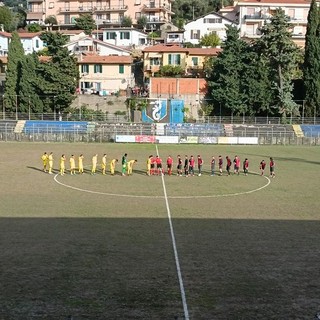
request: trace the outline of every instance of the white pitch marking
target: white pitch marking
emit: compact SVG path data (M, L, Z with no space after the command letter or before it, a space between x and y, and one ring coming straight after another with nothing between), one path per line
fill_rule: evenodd
M102 192L89 190L68 185L59 181L57 178L60 174L56 174L54 177L55 182L63 186L77 191L95 194L102 195L117 197L141 198L152 198L152 199L156 198L161 199L166 198L163 196L154 196L140 195L118 194ZM271 182L271 181L267 176L263 176L267 181L268 182L264 185L258 188L252 190L234 193L230 193L214 195L183 196L167 196L168 199L188 199L209 198L215 198L233 196L238 196L242 195L249 194L259 191L267 187ZM250 172L253 173L258 175L258 174L254 172Z
M185 291L183 281L181 270L176 243L175 237L174 230L171 217L171 213L169 205L167 193L163 173L161 175L165 201L166 205L169 224L174 254L177 272L179 283L182 301L184 313L184 316L185 320L189 320L189 313L187 304ZM158 148L156 144L156 149L157 155L159 155Z

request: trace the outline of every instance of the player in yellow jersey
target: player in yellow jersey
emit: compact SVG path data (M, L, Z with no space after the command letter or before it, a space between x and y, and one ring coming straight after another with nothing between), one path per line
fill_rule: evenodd
M53 159L54 161L53 156L53 152L50 152L49 157L48 155L49 170L49 174L53 174L52 170L53 168Z
M106 154L104 154L102 158L102 162L101 166L102 170L102 174L104 175L106 174L107 158Z
M76 174L75 161L74 155L71 155L70 160L69 158L70 167L70 171L71 175L75 175Z
M151 174L151 166L153 155L150 155L147 160L147 175L150 176Z
M115 172L115 168L116 164L118 161L118 159L113 159L110 163L110 172L112 176L113 176Z
M129 162L128 160L127 167L127 173L128 175L132 175L133 167L133 166L135 162L136 164L137 160L130 160Z
M96 171L97 164L97 160L98 156L96 153L92 158L92 167L91 174L94 175Z
M84 159L83 154L80 154L79 158L78 159L78 168L79 174L83 174L84 173L83 160Z
M43 162L43 171L46 172L47 172L48 159L48 155L45 151L44 153L41 157L41 158Z
M63 153L60 159L60 174L62 177L65 173L65 164L66 158L64 154Z

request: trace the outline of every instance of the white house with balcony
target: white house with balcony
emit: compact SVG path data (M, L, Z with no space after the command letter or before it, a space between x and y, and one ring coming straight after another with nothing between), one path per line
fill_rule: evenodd
M213 12L206 15L200 17L188 23L184 27L184 42L189 42L195 45L197 45L202 37L209 34L214 33L223 41L226 37L226 25L230 25L234 23L233 21L217 13Z
M45 47L43 42L40 38L41 32L33 33L26 32L24 33L18 33L21 42L24 50L25 54L29 54L35 52L37 52L41 50ZM8 53L9 44L11 40L12 34L10 33L4 32L0 32L0 55L7 55Z
M117 46L129 47L136 46L134 47L144 46L147 44L147 40L148 36L146 33L136 29L132 28L109 28L107 29L103 29L103 41L110 44Z
M130 56L131 52L128 50L121 47L116 46L91 37L90 36L86 36L79 39L70 42L65 45L71 53L77 54L107 56Z
M308 14L311 2L303 0L282 0L277 2L272 0L258 0L242 1L244 0L236 2L235 9L238 13L240 32L240 36L243 38L255 38L260 37L260 28L265 24L269 22L276 9L281 8L290 19L290 23L292 24L292 36L294 41L299 45L303 46L306 32Z

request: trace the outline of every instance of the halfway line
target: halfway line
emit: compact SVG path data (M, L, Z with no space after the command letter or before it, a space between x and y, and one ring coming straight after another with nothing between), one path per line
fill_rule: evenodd
M163 170L161 176L163 188L165 201L166 205L169 224L174 254L176 266L178 277L181 295L184 313L184 316L185 320L189 320L189 314L188 309L185 292L183 281L182 277L180 264L177 250L175 237L174 230L171 217L171 213L169 205L167 193L163 174ZM157 144L156 145L156 150L158 156L159 154Z

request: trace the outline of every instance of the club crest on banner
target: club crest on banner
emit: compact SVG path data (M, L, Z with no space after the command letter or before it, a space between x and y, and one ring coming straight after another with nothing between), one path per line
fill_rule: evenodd
M166 99L149 99L148 102L149 102L147 107L146 110L146 116L152 120L153 121L158 122L160 121L167 116L167 103Z

